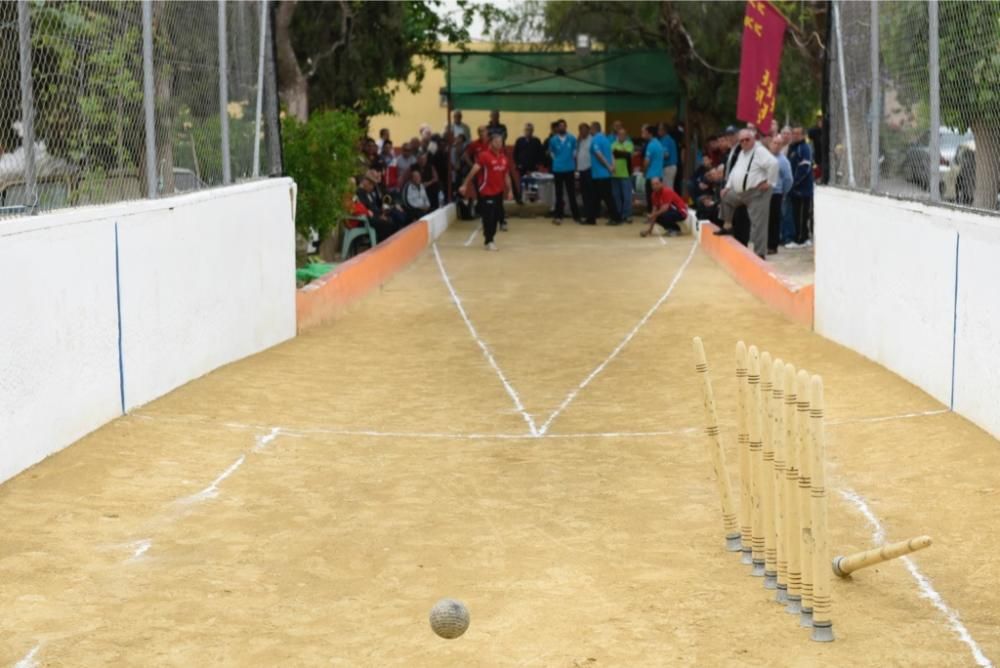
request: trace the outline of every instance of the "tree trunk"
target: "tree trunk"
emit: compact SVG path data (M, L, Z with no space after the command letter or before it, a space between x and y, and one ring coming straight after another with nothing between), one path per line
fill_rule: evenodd
M291 24L298 0L281 0L276 13L274 31L275 29L276 56L278 72L279 94L281 100L285 102L289 114L303 122L308 121L308 82L299 65L292 45Z
M172 79L174 72L173 64L163 62L154 67L154 87L156 139L158 155L157 172L162 180L161 196L175 193L173 144L174 134L173 122L174 106L172 99ZM168 7L167 3L153 3L154 65L156 61L156 50L157 38L169 43L170 37L166 32L164 26L165 13Z
M981 122L972 124L972 129L975 139L975 185L973 206L980 209L993 210L997 209L998 192L1000 192L1000 142L997 137L998 129L990 124Z

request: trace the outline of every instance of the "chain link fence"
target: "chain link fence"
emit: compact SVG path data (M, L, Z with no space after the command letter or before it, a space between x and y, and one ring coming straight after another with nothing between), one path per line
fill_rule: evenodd
M939 2L935 0L859 2L833 1L834 20L829 48L829 79L830 183L905 198L941 202L989 211L997 211L1000 195L1000 3Z
M175 0L151 2L56 1L36 2L0 2L0 219L60 208L163 196L281 174L280 144L270 16L271 8L266 1L190 2Z

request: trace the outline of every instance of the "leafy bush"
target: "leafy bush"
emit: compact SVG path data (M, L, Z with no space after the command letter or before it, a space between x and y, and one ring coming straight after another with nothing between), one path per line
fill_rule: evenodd
M223 180L221 137L221 122L218 111L204 118L195 117L188 105L180 105L172 124L174 129L173 144L173 158L175 167L191 169L207 185L220 185ZM252 177L255 123L253 106L246 101L229 103L229 150L232 177L234 181ZM266 146L263 142L263 128L261 129L262 143L260 155L260 173L266 175Z
M296 210L296 227L299 233L308 238L310 228L316 230L321 239L326 237L346 214L343 202L353 193L349 179L357 174L358 166L358 142L363 134L358 117L353 111L315 111L305 124L289 116L283 120L283 160L286 173L294 179L298 187L298 198Z

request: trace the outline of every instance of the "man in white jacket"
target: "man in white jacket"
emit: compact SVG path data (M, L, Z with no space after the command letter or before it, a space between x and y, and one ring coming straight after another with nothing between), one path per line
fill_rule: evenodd
M416 169L412 169L409 174L410 178L403 188L402 195L404 207L408 215L408 222L414 222L431 211L431 204L425 187L422 182L422 177L420 171Z
M772 189L778 179L778 163L769 150L757 142L754 132L748 129L739 131L739 154L722 191L721 206L721 214L726 226L730 228L735 210L740 206L746 206L751 224L749 247L762 259L766 259L770 202Z

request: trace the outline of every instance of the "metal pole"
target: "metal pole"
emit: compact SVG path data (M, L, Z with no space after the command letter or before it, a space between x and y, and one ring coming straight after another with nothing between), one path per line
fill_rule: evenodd
M939 77L939 37L938 0L929 0L928 7L929 29L929 103L930 109L929 150L929 192L931 201L940 202L940 175L939 164L941 156L940 149L940 100Z
M17 0L20 67L20 78L24 159L25 204L33 214L37 212L36 164L35 159L34 107L32 65L30 8L27 0Z
M275 3L269 3L267 20L270 28L268 32L269 37L266 43L265 68L265 117L269 176L280 176L283 170L282 161L281 133L279 119L280 109L276 87L277 83L275 60L275 42L274 25Z
M155 116L155 105L153 59L152 0L143 0L142 5L143 37L143 69L146 160L147 198L156 199L158 192L158 184L156 159Z
M446 131L451 128L453 107L451 91L451 57L449 53L446 57L446 84L447 106ZM452 150L451 146L447 147L448 156L446 174L447 172L447 195L449 203L454 201L453 184L454 176L452 172L451 156ZM451 138L453 144L455 139L453 132Z
M871 23L870 42L871 77L871 100L870 123L871 130L870 181L870 188L873 193L878 191L880 172L880 134L881 112L880 56L879 15L878 0L870 0L870 19Z
M267 0L261 0L259 52L256 103L253 161L252 174L253 178L259 178L260 146L261 142L260 133L263 96L263 90L267 18Z
M853 156L846 85L842 31L842 23L839 8L840 1L835 0L832 5L837 42L837 56L843 112L843 119L845 134L845 140L846 158L848 170L848 183L850 187L856 187L856 183L853 166Z
M223 181L224 186L232 182L230 157L228 103L228 79L227 74L228 68L226 22L226 0L218 0L218 41L219 59L219 92Z

